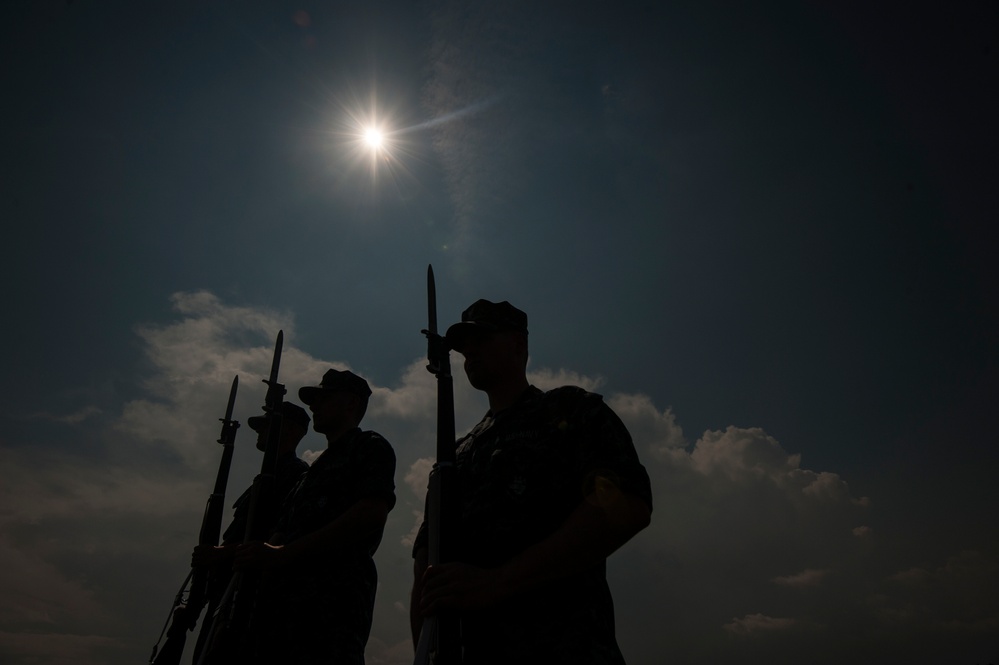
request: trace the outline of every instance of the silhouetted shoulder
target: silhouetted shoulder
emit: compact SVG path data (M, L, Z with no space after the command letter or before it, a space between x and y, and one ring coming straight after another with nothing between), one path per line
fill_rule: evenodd
M361 496L369 496L382 499L390 511L396 503L394 480L396 457L391 444L379 433L368 430L360 433L358 443L353 456L352 472Z
M371 430L365 430L360 433L361 439L365 445L370 445L383 446L389 448L391 451L391 444L382 435L375 431Z
M587 486L591 486L594 479L598 477L611 480L619 487L642 498L652 508L651 484L647 471L639 460L631 435L619 417L605 402L601 395L576 386L564 386L545 393L544 400L548 419L557 429L574 441L575 456L573 461L578 464L577 470Z
M572 385L567 385L550 390L543 395L543 400L549 412L556 412L567 418L580 418L585 417L587 413L597 412L605 409L610 411L600 394L588 391L580 387Z

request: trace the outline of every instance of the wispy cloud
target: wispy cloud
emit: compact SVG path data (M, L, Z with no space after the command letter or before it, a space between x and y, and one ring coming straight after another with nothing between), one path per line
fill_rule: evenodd
M65 414L54 414L47 412L38 412L30 414L26 417L33 419L47 420L72 425L76 425L100 415L104 412L99 408L95 406L87 406L71 413Z
M737 618L724 626L725 630L735 634L746 635L763 631L777 631L786 630L795 625L794 619L769 617L762 614L753 614L741 618Z
M823 570L807 569L798 573L791 575L774 577L772 581L776 584L783 586L798 588L817 586L829 574L830 570Z

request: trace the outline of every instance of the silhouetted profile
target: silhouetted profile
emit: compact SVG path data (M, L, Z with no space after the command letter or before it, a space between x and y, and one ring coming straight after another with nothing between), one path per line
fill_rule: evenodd
M359 429L371 391L366 381L352 372L329 369L319 385L300 388L299 397L311 409L314 429L327 437L328 446L296 484L283 504L274 535L268 542L247 543L238 549L233 568L265 572L254 612L251 637L257 644L250 657L253 663L310 663L361 664L371 625L377 580L373 556L380 543L387 515L395 503L394 483L395 455L389 443L378 433Z
M481 422L457 442L456 462L460 501L454 562L427 567L427 530L424 522L414 546L414 582L411 613L415 641L424 618L446 609L460 612L464 665L527 663L599 664L624 662L616 641L612 599L606 580L606 557L649 524L652 509L650 481L624 425L598 395L570 385L543 393L527 381L528 337L526 314L506 302L479 300L463 312L462 321L447 329L446 343L464 356L464 371L472 386L487 393L490 408Z
M276 464L273 500L270 506L262 506L260 513L264 532L271 533L275 526L283 500L310 466L296 455L297 447L308 431L311 419L303 408L291 402L284 401L281 406L282 422ZM209 606L205 617L211 617L223 596L230 579L233 558L246 533L252 487L248 487L235 502L233 520L222 535L222 545L218 547L196 547L192 556L192 566L206 566L210 568L209 587ZM270 421L270 415L250 417L246 422L257 434L256 448L263 452L266 447ZM207 621L202 624L192 661L196 663L210 631L211 622Z

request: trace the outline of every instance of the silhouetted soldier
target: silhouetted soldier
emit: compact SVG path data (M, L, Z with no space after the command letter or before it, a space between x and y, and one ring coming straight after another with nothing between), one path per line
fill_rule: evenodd
M255 663L334 663L338 665L361 665L371 625L377 580L375 565L372 558L380 542L387 516L395 502L394 486L395 456L391 446L379 433L359 429L371 391L365 380L349 371L328 370L319 386L301 387L298 397L312 410L314 430L327 436L328 447L304 474L285 500L274 536L266 543L252 543L241 547L233 566L237 569L266 571L253 619L253 637L259 641Z
M303 408L286 400L282 405L283 418L275 473L274 498L272 505L263 507L261 513L266 532L272 532L276 524L282 501L310 466L296 455L297 446L307 433L311 420ZM209 583L209 605L205 617L211 617L227 587L231 574L231 564L236 552L236 546L243 542L248 518L251 488L247 488L235 502L233 520L222 535L222 545L218 547L196 547L192 556L192 566L207 565L212 567ZM269 415L249 417L247 423L257 434L256 448L263 452L266 447L270 421ZM207 619L202 624L194 654L195 663L209 632L204 628L211 624Z
M570 385L544 393L527 382L527 315L508 303L479 300L463 312L461 322L447 329L447 345L464 355L464 370L472 386L487 393L490 409L479 424L457 442L456 461L460 501L454 562L427 568L427 531L424 523L414 545L413 632L416 641L424 617L446 609L460 612L465 665L527 663L603 664L624 662L616 641L612 599L606 580L606 557L650 523L651 485L626 428L600 396Z

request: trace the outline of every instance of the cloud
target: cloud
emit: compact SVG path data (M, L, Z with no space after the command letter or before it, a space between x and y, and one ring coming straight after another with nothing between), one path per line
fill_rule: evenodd
M44 473L9 473L0 488L0 523L37 524L44 521L73 518L81 514L140 514L155 518L173 513L179 509L189 509L195 504L184 497L197 486L192 480L168 479L148 476L136 469L115 465L103 465L52 453L28 453L0 448L0 461L4 468L25 470L35 467L44 469Z
M58 625L69 617L96 613L104 611L93 597L93 592L78 582L67 578L58 567L38 557L37 553L25 551L24 547L15 546L7 536L1 536L0 541L0 587L4 592L0 598L0 623L7 627L33 627Z
M121 641L102 636L96 635L66 635L47 633L24 633L1 631L0 636L0 660L6 663L31 663L31 665L64 665L69 662L78 665L105 665L111 657L120 656L123 650Z
M146 591L159 572L160 552L172 540L178 515L197 514L200 507L194 496L204 497L204 485L183 479L146 476L141 469L48 453L36 454L0 448L0 464L5 470L5 481L0 487L0 626L0 660L6 663L124 662L129 652L129 641L145 627L129 622L129 606L150 607ZM194 543L195 534L186 532L183 543Z
M299 455L304 461L310 465L315 462L322 453L324 449L316 450L308 449L303 451L299 451Z
M413 494L417 497L419 508L411 511L414 519L414 524L410 531L404 535L401 541L402 545L408 549L413 546L420 526L424 518L424 507L425 499L428 488L428 478L434 463L434 458L420 458L411 465L404 478L405 483Z
M728 427L725 431L707 431L697 443L691 455L691 462L695 470L707 476L722 475L735 482L751 482L767 479L779 484L787 479L789 473L798 467L798 457L787 455L776 440L758 428L744 428Z
M999 606L995 598L995 589L999 587L999 561L985 552L978 550L964 550L950 557L940 566L913 566L889 575L884 592L871 599L879 614L892 624L915 625L924 624L926 629L948 633L973 634L989 626L993 630L999 626Z
M567 385L575 385L589 391L596 391L604 381L599 377L588 377L564 368L556 370L545 368L539 368L528 371L528 379L534 385L543 390L549 390L556 387Z
M633 394L614 394L608 401L609 406L626 422L636 444L650 450L654 456L661 458L669 452L684 448L688 445L681 427L677 424L675 416L669 408L659 412L649 396Z
M805 628L812 644L845 657L869 648L846 637L862 629L889 641L893 625L915 630L929 617L898 616L905 603L889 581L880 578L873 557L878 546L869 527L857 527L877 505L854 495L839 474L803 468L801 459L760 428L731 427L704 433L692 446L684 447L682 434L670 410L658 411L642 398L609 398L630 430L649 471L653 484L655 508L651 526L610 560L609 569L617 599L623 594L628 600L617 604L621 640L641 645L628 660L653 663L667 653L681 653L676 644L712 644L711 656L686 653L687 662L784 662L774 656L783 651L770 640L755 640L753 648L718 641L719 633L760 637ZM871 597L873 587L883 592L876 603ZM975 616L990 616L983 605ZM837 584L821 584L835 574Z
M798 588L817 586L831 571L824 570L807 569L796 574L785 576L774 577L772 581L776 584L789 587Z
M415 461L408 471L405 476L405 482L413 493L422 501L425 496L427 489L427 479L434 463L433 458L422 458Z
M732 633L742 635L747 635L761 631L765 631L769 632L786 630L794 626L796 622L792 619L771 617L760 614L754 614L739 618L735 618L732 622L725 625L725 630Z
M436 407L435 377L426 368L426 362L420 359L405 368L400 384L397 388L380 387L375 389L369 403L369 414L380 415L403 419L418 417L433 411Z
M226 306L214 295L202 291L191 293L176 293L171 298L174 309L183 319L166 326L139 326L137 333L144 343L146 357L154 371L141 383L151 396L127 402L115 426L118 431L141 445L167 448L180 455L189 466L202 466L217 456L217 451L204 443L212 439L201 423L212 422L222 414L232 377L240 376L240 388L237 395L238 412L247 413L250 393L262 404L261 381L269 375L276 332L283 330L287 346L293 338L293 323L290 316L251 308ZM291 350L282 357L281 380L301 373L309 363L301 353Z
M71 413L59 415L46 412L39 412L26 416L31 419L37 419L48 420L73 425L79 424L91 418L101 415L103 412L100 408L93 406L88 406Z

